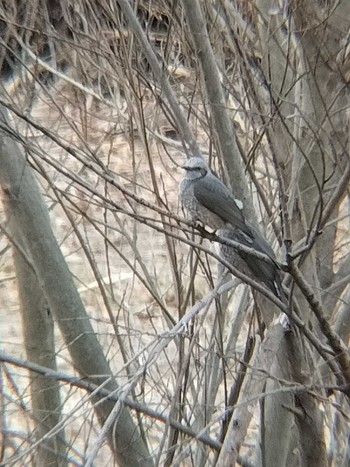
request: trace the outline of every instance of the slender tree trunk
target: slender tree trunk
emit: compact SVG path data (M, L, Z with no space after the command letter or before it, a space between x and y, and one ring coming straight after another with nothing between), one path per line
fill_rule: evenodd
M19 292L22 322L27 360L57 371L55 352L54 331L54 324L52 316L37 280L35 273L28 257L24 258L25 252L14 247L14 262ZM61 421L61 404L59 386L59 382L51 378L47 378L31 372L30 377L31 402L35 427L36 440L39 442L35 458L37 467L56 466L67 466L66 453L67 447L65 441L63 428L55 430L56 425ZM15 241L17 242L16 232L13 231Z

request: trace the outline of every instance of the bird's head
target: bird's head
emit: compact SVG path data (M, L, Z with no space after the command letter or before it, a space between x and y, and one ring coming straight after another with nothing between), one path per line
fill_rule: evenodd
M186 178L193 180L202 178L208 173L209 169L208 165L206 164L205 160L200 157L190 157L186 162L182 167L182 168L186 170Z

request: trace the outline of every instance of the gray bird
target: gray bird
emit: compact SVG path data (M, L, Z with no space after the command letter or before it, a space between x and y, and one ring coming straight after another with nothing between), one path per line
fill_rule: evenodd
M204 160L199 157L191 157L183 167L186 171L185 176L181 183L180 192L182 203L192 219L192 220L201 222L216 230L221 228L228 224L241 230L249 235L249 231L246 224L244 217L237 203L241 203L235 199L230 191L217 176L213 174Z
M262 260L253 255L223 244L220 245L220 253L225 260L246 274L263 283L279 298L284 298L281 284L280 271L275 259L274 253L271 247L259 232L246 221L239 206L241 202L236 200L228 188L210 169L204 160L199 157L191 157L186 163L183 168L187 171L181 183L180 192L182 203L184 207L194 221L198 221L218 231L221 236L240 243L266 255L270 261Z

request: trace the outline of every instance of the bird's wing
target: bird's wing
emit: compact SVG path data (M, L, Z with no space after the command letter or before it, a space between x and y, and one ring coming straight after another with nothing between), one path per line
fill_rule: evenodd
M276 260L275 254L271 246L260 232L260 231L256 229L251 225L248 222L248 225L253 235L254 240L251 246L258 251L259 251L265 254L270 257L273 262L277 261Z
M276 267L277 266L276 259L273 249L270 245L260 233L254 228L248 224L248 229L249 227L252 235L248 238L241 232L237 230L233 231L225 230L227 237L266 255ZM242 251L242 255L250 255L243 252Z
M207 209L222 219L225 223L229 223L235 228L239 229L249 236L251 236L251 231L245 222L244 217L234 198L226 186L218 179L211 179L207 177L204 177L194 184L193 192L197 201Z
M235 241L252 248L259 252L263 253L269 257L271 261L268 262L258 258L251 254L237 250L237 254L243 259L253 274L255 278L264 283L278 297L282 300L285 300L285 295L283 291L280 272L278 264L276 262L274 253L271 247L268 243L258 231L251 227L252 233L254 235L253 239L247 237L240 231L236 229L235 230L225 229L222 232L222 236Z

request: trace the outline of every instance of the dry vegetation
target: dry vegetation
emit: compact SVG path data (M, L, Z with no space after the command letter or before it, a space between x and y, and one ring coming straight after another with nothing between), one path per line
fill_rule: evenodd
M346 443L349 418L348 398L349 268L348 202L345 178L349 172L348 131L348 65L344 17L348 8L341 4L335 12L319 2L291 3L290 10L267 8L264 2L201 2L225 98L224 112L230 119L238 146L232 146L232 162L225 157L225 141L231 137L220 130L204 67L191 34L191 26L181 2L141 2L136 15L157 56L162 76L168 77L172 92L202 154L230 185L237 170L234 160L238 153L245 169L239 196L247 199L247 215L257 222L275 249L278 260L285 261L288 246L292 254L301 249L284 281L294 298L283 310L294 316L297 325L289 337L274 320L281 310L239 280L223 276L223 268L217 260L217 243L206 239L186 222L177 197L182 164L192 149L167 92L130 22L121 2L60 2L43 0L27 7L26 2L1 3L0 18L4 27L0 45L6 50L2 62L3 78L0 100L11 112L11 132L38 181L49 211L52 228L111 370L119 385L118 395L143 405L154 413L131 412L142 433L155 465L250 465L295 465L302 465L314 442L312 465L346 466ZM6 227L6 197L1 213L0 264L0 341L5 362L1 368L2 465L36 465L38 447L45 439L36 439L26 352L11 244L12 237ZM60 386L62 418L69 465L113 465L120 461L98 421L93 407L99 404L88 392L64 381L66 375L82 375L60 330L60 315L55 314L55 355ZM325 77L312 66L314 37L309 38L305 24L314 26L317 39L323 22L325 47L317 64ZM233 408L237 425L222 424L226 414ZM233 457L228 462L222 444L231 440ZM287 441L280 450L276 445L286 432ZM171 427L170 419L183 425L183 431ZM258 440L269 453L259 453ZM207 436L199 442L192 433ZM315 19L309 12L318 4ZM335 15L340 29L333 31ZM12 366L11 357L22 360Z

